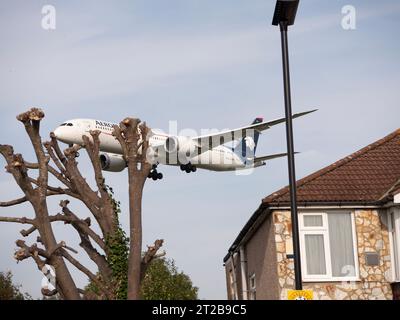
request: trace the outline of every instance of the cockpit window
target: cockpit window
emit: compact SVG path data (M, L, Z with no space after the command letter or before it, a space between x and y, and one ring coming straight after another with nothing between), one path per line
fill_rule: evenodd
M73 124L71 123L63 123L59 126L73 126Z
M68 123L63 123L59 126L66 126L67 124Z
M72 123L68 123L67 126L73 126L73 124Z

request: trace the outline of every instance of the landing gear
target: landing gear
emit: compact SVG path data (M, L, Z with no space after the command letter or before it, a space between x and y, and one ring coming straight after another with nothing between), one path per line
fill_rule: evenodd
M154 181L163 179L163 174L157 171L157 166L155 163L152 167L152 168L148 176L148 178L154 180Z
M151 172L149 178L153 179L154 181L158 180L161 180L163 178L163 174L161 173L156 172L152 172L152 174Z
M180 169L183 171L187 172L185 173L196 172L197 170L197 168L193 165L190 163L184 165L180 165Z

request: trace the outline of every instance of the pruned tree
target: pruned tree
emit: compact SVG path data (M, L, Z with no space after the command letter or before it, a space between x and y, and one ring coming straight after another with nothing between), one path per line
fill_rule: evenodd
M141 205L142 201L143 188L151 169L151 164L147 161L148 139L142 137L148 137L149 131L145 123L141 124L139 119L126 118L119 125L114 127L114 135L120 143L128 169L129 185L129 200L130 222L130 242L128 266L128 274L131 275L128 279L128 299L139 299L142 263L141 259L142 237ZM157 247L158 242L154 245Z
M0 202L0 207L8 207L27 202L31 204L34 212L33 217L8 217L0 216L0 222L9 222L29 225L28 229L20 231L23 237L27 237L34 232L38 233L37 241L31 245L22 240L17 240L18 251L14 255L18 262L32 257L40 271L46 265L50 265L54 268L56 276L56 290L41 292L48 297L58 293L64 299L81 299L86 292L82 289L78 288L67 266L66 260L89 278L90 282L96 286L99 299L140 299L140 283L144 276L143 272L157 255L157 251L162 245L163 240L157 240L142 256L142 230L141 219L142 209L141 205L144 184L152 166L146 159L150 129L138 119L127 118L114 128L114 135L121 145L128 168L129 200L130 221L129 230L129 240L124 234L118 221L119 204L112 195L112 190L105 183L100 160L100 131L90 131L90 135L82 137L83 145L73 145L62 151L54 134L50 132L50 140L43 143L40 134L40 124L45 115L43 111L37 108L33 108L17 116L18 121L23 124L34 150L36 159L33 163L27 161L9 145L0 145L0 152L6 162L6 171L11 174L23 193L23 197L5 202ZM63 241L57 241L51 224L61 221L72 227L80 238L80 246L97 267L95 273L88 269L74 256L78 252ZM81 172L76 159L81 148L86 151L93 169L95 181L92 187ZM69 208L70 200L83 203L92 214L84 220ZM69 198L60 201L61 212L54 214L48 211L48 198L53 196L64 196ZM129 244L126 257L128 269L124 271L116 261L121 257L121 252L116 252L116 248L123 248ZM49 176L53 176L59 184L53 187L49 183ZM96 232L92 225L93 218L98 225L100 232ZM36 172L36 179L30 172Z

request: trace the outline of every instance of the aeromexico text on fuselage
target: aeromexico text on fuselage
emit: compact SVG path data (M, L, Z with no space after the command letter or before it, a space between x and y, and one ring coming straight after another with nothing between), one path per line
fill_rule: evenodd
M96 120L95 119L96 124L96 128L99 127L108 127L112 129L113 129L113 127L117 124L102 121Z
M193 172L198 168L214 171L231 171L263 166L267 160L286 156L286 153L275 154L259 157L255 156L260 133L275 125L285 122L285 118L264 122L262 118L258 116L250 125L230 130L194 137L165 135L152 130L149 139L148 160L154 165L149 177L155 180L163 176L156 171L159 164L179 166L182 171ZM100 157L103 170L115 172L122 171L127 165L123 158L120 144L112 134L115 124L110 122L90 119L74 119L63 123L53 132L59 141L69 144L83 145L82 135L90 136L89 130L100 130ZM293 118L301 117L316 110L295 114ZM224 145L233 141L237 141L235 148Z

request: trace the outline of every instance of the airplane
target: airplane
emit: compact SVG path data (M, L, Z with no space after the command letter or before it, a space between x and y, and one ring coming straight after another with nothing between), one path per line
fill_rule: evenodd
M250 125L235 129L195 137L185 136L175 136L162 133L152 129L149 136L149 146L147 156L148 161L153 165L148 178L159 180L163 178L162 173L157 171L158 164L177 166L187 173L196 172L197 168L215 171L233 171L259 167L266 165L266 161L273 159L287 156L287 153L273 154L259 157L255 155L260 133L278 124L286 122L285 118L264 122L262 117L257 117ZM102 170L113 172L123 171L127 165L119 142L112 134L115 123L91 119L73 119L63 123L53 131L56 139L69 145L83 145L82 135L90 136L89 131L98 129L101 133L99 137L100 141L100 159ZM314 110L293 114L292 119L297 118L316 111ZM235 146L226 146L229 142L233 143L237 141Z

